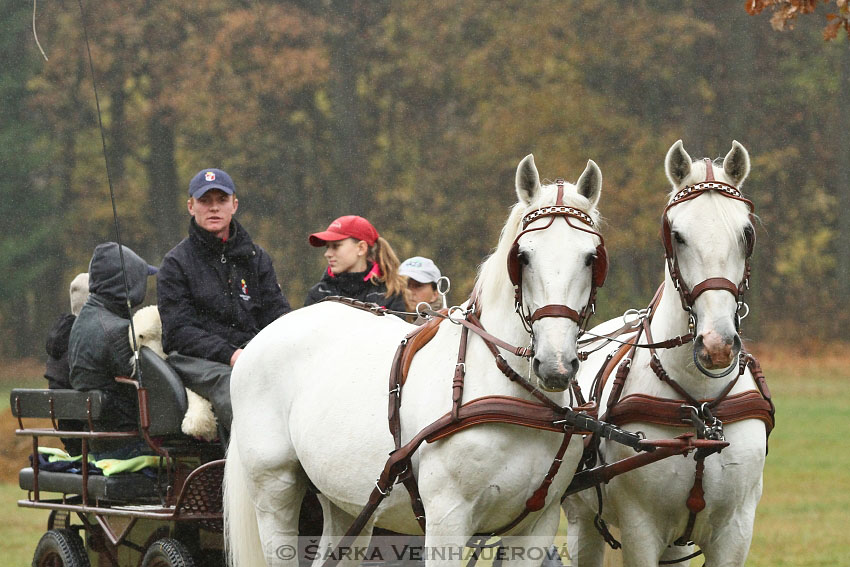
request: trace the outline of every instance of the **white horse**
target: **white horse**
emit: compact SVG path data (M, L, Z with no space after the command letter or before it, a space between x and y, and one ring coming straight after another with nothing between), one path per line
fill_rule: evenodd
M689 322L695 340L677 348L657 349L662 369L695 401L710 400L720 397L738 375L741 340L738 333L739 300L749 274L748 259L754 240L750 204L728 187L739 187L750 171L748 151L736 141L720 167L707 159L693 162L678 140L668 151L665 162L666 173L673 188L665 215L668 220L668 262L662 297L651 315L651 338L640 336L641 342L662 341L689 334ZM619 476L602 486L603 520L620 528L624 565L629 566L656 566L662 560L680 559L693 551L693 545L673 546L674 542L687 532L691 513L685 504L695 483L695 453L686 458L668 458ZM746 419L723 425L728 447L705 458L703 482L705 508L697 515L687 538L699 545L710 567L744 565L751 540L755 511L762 492L762 474L766 451L766 426L760 419ZM593 524L598 498L592 489L571 496L564 502L569 521L568 546L575 566L602 566L605 543ZM637 348L619 400L641 400L637 394L672 400L682 400L684 395L662 380L650 366L651 352ZM668 439L686 432L682 428L656 424L634 417L625 421L627 429L644 431L648 438ZM582 366L577 380L587 395L610 347L595 352ZM602 439L599 452L610 463L630 455L630 450ZM728 393L727 397L758 388L747 368ZM611 375L598 403L602 420L615 379ZM590 332L602 335L622 325L620 318L603 324Z
M388 428L388 377L396 347L413 326L392 315L382 317L332 301L291 312L266 328L250 342L233 370L231 389L234 416L225 474L225 533L230 565L245 567L269 564L296 567L299 506L310 482L318 489L325 520L320 551L336 544L369 499L394 443ZM499 423L476 425L433 443L423 444L411 462L426 513L426 545L461 549L472 534L497 530L517 517L551 465L565 434ZM528 345L531 337L515 311L514 291L505 267L512 252L522 273L522 301L529 310L558 304L578 310L589 302L599 236L574 227L582 222L555 218L548 229L538 231L554 218L545 216L532 220L514 248L525 214L556 203L557 186L542 185L531 154L518 165L516 179L518 203L514 205L495 252L482 264L477 284L481 323L491 334L514 345ZM402 394L401 439L404 444L452 407L452 382L457 362L460 327L444 320L434 338L414 357ZM535 352L533 362L504 352L507 362L522 376L530 376L533 365L539 384L559 406L570 402L566 389L578 365L576 347L578 324L564 317L545 317L532 323ZM504 376L481 339L470 333L463 401L496 394L530 400L530 394ZM581 453L578 438L569 448L542 509L530 514L509 533L517 538L537 536L549 546L559 523L559 497L571 479ZM352 545L365 546L374 526L408 534L422 534L405 490L399 487L385 499ZM601 171L591 160L575 185L564 183L563 205L582 210L589 220L598 221L596 207L601 191ZM431 567L446 562L429 556ZM351 565L357 558L346 556L342 565ZM517 565L541 562L518 559ZM457 556L444 559L455 564Z

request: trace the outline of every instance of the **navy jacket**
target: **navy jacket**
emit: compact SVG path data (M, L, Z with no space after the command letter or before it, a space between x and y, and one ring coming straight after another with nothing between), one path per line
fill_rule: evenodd
M158 308L162 322L164 350L228 364L234 351L242 347L264 327L291 309L278 284L270 256L259 246L254 244L250 236L235 219L231 222L229 239L225 242L198 226L192 217L190 224L189 235L166 255L157 275Z
M379 304L391 310L406 311L406 303L403 294L396 294L386 297L386 287L383 282L373 283L369 280L363 280L374 264L370 262L366 271L354 273L349 272L333 275L326 271L321 280L310 289L303 305L308 306L330 296L342 296L366 302Z

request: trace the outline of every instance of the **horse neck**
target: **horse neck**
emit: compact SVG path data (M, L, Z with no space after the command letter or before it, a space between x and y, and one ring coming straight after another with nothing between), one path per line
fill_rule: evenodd
M730 380L734 379L737 373L733 372L727 377L719 379L712 379L705 376L695 367L693 360L693 350L694 346L693 341L681 346L667 349L660 349L656 351L667 374L695 399L710 399L720 394ZM688 314L682 307L679 293L665 269L665 282L662 297L653 314L651 329L653 342L657 342L687 334L689 319ZM674 393L676 398L682 397L656 377L653 371L647 370L648 381L657 383L651 386L653 390L666 392L667 397ZM643 349L648 362L649 352Z
M477 307L482 325L489 333L515 346L530 346L531 339L514 307L514 293L511 286L504 286L496 290L491 290L489 294L485 291L479 299ZM512 364L524 360L503 352L503 356Z
M509 285L486 291L479 297L477 307L481 323L485 330L492 335L514 346L530 346L531 339L514 308L513 304L514 300L513 289ZM469 390L473 397L480 395L499 394L531 399L526 390L511 381L499 370L489 349L478 339L470 337L470 356L478 356L478 364L468 364L471 373L473 367L485 370L471 380ZM523 377L530 377L530 361L499 349L500 353L505 359L513 370ZM531 375L531 382L535 383L535 378ZM553 397L554 401L559 401L558 397Z

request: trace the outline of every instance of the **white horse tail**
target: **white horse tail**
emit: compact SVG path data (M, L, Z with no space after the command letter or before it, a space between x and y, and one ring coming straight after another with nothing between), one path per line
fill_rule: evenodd
M231 435L224 472L223 487L224 543L228 567L268 567L263 554L256 513L252 498L247 488L244 467L239 456L235 434Z

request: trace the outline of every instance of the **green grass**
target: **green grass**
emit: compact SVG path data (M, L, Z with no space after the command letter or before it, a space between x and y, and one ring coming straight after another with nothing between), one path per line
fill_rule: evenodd
M2 564L11 567L22 567L30 565L36 545L46 530L48 511L18 508L16 504L17 500L26 497L26 493L13 484L5 483L0 483L0 539L2 546Z
M757 514L754 537L747 565L753 567L781 567L850 566L850 547L845 542L850 509L850 458L846 439L850 415L850 356L805 359L790 357L763 357L762 361L777 409L777 425L770 438L770 449L764 475L764 492ZM3 564L11 567L29 565L37 541L45 530L47 512L16 508L15 502L24 495L15 485L0 483L0 539L3 543ZM703 560L699 559L692 564L702 566Z
M850 456L847 439L847 427L850 422L850 369L844 364L838 363L791 369L771 368L768 379L777 408L777 425L770 439L770 449L765 470L764 493L757 512L755 531L748 564L756 567L805 566L850 566L850 547L846 543L847 522L850 517Z

